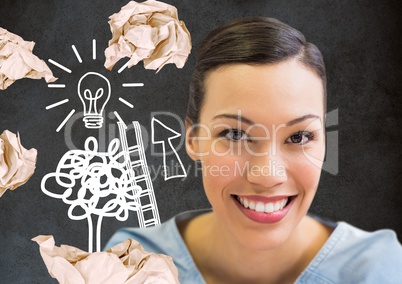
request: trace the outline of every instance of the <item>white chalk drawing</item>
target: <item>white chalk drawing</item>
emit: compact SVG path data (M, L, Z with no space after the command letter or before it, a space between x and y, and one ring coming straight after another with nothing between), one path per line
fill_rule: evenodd
M68 73L72 73L72 70L71 70L63 65L51 59L48 60L48 61L55 66L59 68Z
M132 108L134 108L134 105L129 102L128 101L121 97L119 97L119 101L123 103L129 107Z
M65 118L56 130L56 132L59 132L62 128L73 115L75 113L75 109L72 109L70 112Z
M91 59L96 60L96 41L94 38L92 42L93 50L93 58Z
M119 123L123 125L127 128L127 127L124 122L120 116L117 111L114 111L115 118L119 121Z
M79 96L82 102L84 111L84 120L86 128L101 128L103 125L103 112L106 105L110 98L111 94L111 88L109 80L104 76L98 73L94 72L88 72L80 78L78 83L77 90ZM83 87L85 81L92 83L94 80L94 76L97 76L103 79L106 83L106 87L101 87L105 84L100 83L100 86L91 86L88 89L88 83Z
M47 174L42 180L41 187L42 191L47 195L53 198L63 199L61 200L70 206L68 210L68 217L72 220L80 220L87 219L89 232L88 239L88 251L92 252L93 246L93 216L97 214L98 218L96 228L96 250L100 252L100 245L101 225L104 217L114 217L122 221L128 219L128 211L134 211L138 209L138 204L134 201L134 197L139 194L140 188L133 183L132 169L124 167L124 163L119 163L119 159L121 155L118 151L120 141L116 138L110 143L107 153L98 152L98 143L95 138L90 137L85 141L85 150L70 150L62 157L57 167L56 172ZM49 189L46 184L50 178L54 178L58 185L62 187L64 191L55 190L55 188ZM108 198L108 201L101 203L102 198Z
M65 88L65 84L48 84L48 88Z
M81 57L78 51L75 46L76 45L73 45L71 46L74 52L79 63L82 63L83 62Z
M135 197L135 201L140 205L140 209L137 214L140 227L148 227L158 225L160 224L160 218L153 188L152 179L150 175L145 154L141 131L141 126L138 121L133 121L133 129L130 131L134 131L135 139L134 143L129 145L126 133L128 130L124 123L118 122L120 136L122 147L125 157L125 161L131 163L125 167L131 166L131 168L135 174L134 181L136 185L141 187L141 191L139 196Z
M127 61L118 71L119 74L127 68L129 64L129 61Z
M72 220L88 220L88 251L93 252L94 226L93 216L97 216L97 220L95 236L96 242L96 251L101 251L101 233L102 221L104 217L114 217L120 221L125 221L129 216L129 211L136 211L140 227L160 225L160 219L146 160L142 139L140 126L138 122L133 122L136 140L134 145L128 146L126 133L127 129L125 125L118 122L121 139L116 138L111 141L106 152L98 152L98 141L93 137L89 137L85 142L84 150L71 150L64 154L58 164L56 171L45 175L41 182L41 189L47 195L53 198L61 199L64 203L70 205L67 216ZM51 183L54 180L58 186Z
M105 152L99 151L99 142L92 136L86 139L83 150L79 149L69 150L60 160L55 171L44 176L41 183L41 189L47 195L53 198L60 199L68 206L67 215L72 220L87 220L88 226L88 251L101 251L101 242L102 220L107 217L113 217L120 221L127 221L130 211L134 211L137 215L139 227L146 227L155 226L161 224L151 177L147 163L141 130L141 126L138 121L133 121L131 127L127 127L117 111L113 111L119 130L119 137L112 140ZM111 85L107 77L97 72L88 72L80 77L76 89L82 103L84 116L83 120L87 129L93 128L98 129L103 127L105 108L112 96ZM161 144L163 149L163 156L164 176L165 180L187 176L185 169L171 141L182 135L152 117L152 143ZM46 110L51 110L71 102L66 97L46 106ZM56 129L59 133L76 111L72 109ZM122 83L122 88L132 88L143 87L145 83L133 82ZM49 58L50 63L68 73L74 73L71 69ZM116 98L119 102L133 110L134 104L122 96ZM167 169L167 158L180 168L174 175L173 170ZM70 46L77 60L81 64L83 60L75 45ZM67 89L66 84L47 84L50 89ZM96 61L96 40L92 40L92 59ZM122 72L127 66L123 66L118 73Z
M144 83L123 83L122 86L125 87L143 87L144 85Z
M152 128L152 144L162 144L163 153L163 157L164 177L165 181L170 179L182 177L186 177L187 175L184 166L172 143L172 140L177 138L181 136L181 134L163 124L162 122L157 119L153 117L151 126ZM174 160L172 164L180 166L172 169L167 168L167 155L166 142L169 146L169 153L174 153L169 158ZM154 126L161 126L168 131L169 135L168 136L162 135L162 137L156 137L157 133ZM179 173L174 174L176 169Z
M96 72L88 72L81 77L78 83L77 90L78 96L80 97L83 107L84 118L83 119L86 128L91 129L97 129L102 128L103 124L104 115L103 115L105 107L111 97L110 81L104 76ZM106 84L99 83L104 86L102 86L92 83L88 84L81 90L80 90L84 81L93 79L95 77L102 78ZM52 59L47 59L51 64L70 74L74 72L67 67L59 63ZM73 109L66 117L56 130L57 133L62 129L75 112ZM84 61L83 60L75 45L70 46L74 54L80 64ZM96 61L97 57L96 40L92 39L92 59ZM123 83L122 87L126 88L131 87L143 87L145 83ZM65 89L67 85L59 83L61 84L48 84L48 88L59 89ZM130 108L134 108L134 105L126 99L119 97L118 99L121 103ZM54 108L68 102L68 100L63 100L62 103L57 103L47 106L46 110ZM122 122L120 116L115 112L116 117Z
M64 99L64 100L57 102L53 104L47 106L46 109L47 110L51 109L60 105L67 103L69 101L68 99Z

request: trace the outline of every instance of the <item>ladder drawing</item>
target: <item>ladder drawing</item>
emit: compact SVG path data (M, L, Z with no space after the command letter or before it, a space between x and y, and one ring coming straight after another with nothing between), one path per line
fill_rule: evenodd
M139 206L137 213L139 227L148 227L155 226L160 224L160 218L153 188L152 180L150 176L145 154L144 149L141 131L141 126L138 121L132 121L134 128L129 131L126 125L122 122L118 122L121 145L123 151L127 169L131 168L130 172L131 172L133 182L132 186L136 185L141 187L141 190L139 194L134 194L134 200ZM128 134L133 135L128 138ZM130 140L130 146L128 143Z

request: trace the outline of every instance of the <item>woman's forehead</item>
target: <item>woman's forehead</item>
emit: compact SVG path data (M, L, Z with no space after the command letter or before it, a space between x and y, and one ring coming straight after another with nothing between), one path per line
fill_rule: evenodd
M221 112L235 113L240 110L244 113L251 114L259 114L274 115L279 118L288 119L290 117L304 115L307 113L313 113L322 117L324 108L323 109L324 88L321 79L313 72L308 69L301 63L295 60L291 60L276 64L255 65L237 64L218 69L210 73L206 79L205 98L203 106L201 110L201 116L213 116Z

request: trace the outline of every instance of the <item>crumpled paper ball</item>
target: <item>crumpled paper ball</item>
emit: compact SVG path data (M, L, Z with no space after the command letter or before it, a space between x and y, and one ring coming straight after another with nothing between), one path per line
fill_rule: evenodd
M178 272L173 263L173 259L169 256L161 254L156 254L145 251L139 243L132 239L128 239L121 243L114 246L105 252L99 252L89 253L68 245L55 246L55 242L53 236L47 236L41 235L31 239L40 245L40 253L44 261L49 273L53 278L57 279L60 284L97 284L101 283L126 284L170 284L179 283L178 278Z
M25 184L34 173L37 156L37 150L33 148L29 150L25 149L21 144L20 137L13 133L7 130L5 130L0 136L0 197L4 194L7 189L13 190L19 186Z
M0 27L0 90L4 90L16 81L16 80L24 78L39 79L43 77L45 78L46 82L53 82L58 79L54 77L50 69L43 60L40 59L32 53L35 43L29 41L25 41L19 36L10 32L5 29Z
M112 34L112 38L109 42L109 46L105 51L106 60L104 66L111 71L116 62L125 57L129 57L128 67L135 65L140 61L143 60L145 68L159 71L165 64L173 63L179 68L183 67L191 50L191 36L183 21L179 21L178 16L177 9L173 6L162 2L149 0L144 2L139 3L132 1L120 9L120 12L116 13L109 17L109 22Z

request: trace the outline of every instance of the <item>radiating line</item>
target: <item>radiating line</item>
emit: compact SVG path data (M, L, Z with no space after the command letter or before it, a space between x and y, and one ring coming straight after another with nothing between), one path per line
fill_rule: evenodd
M72 73L72 71L66 67L62 65L51 59L48 59L49 62L54 65L65 71L69 73Z
M68 99L64 99L64 100L58 102L50 105L46 106L46 110L48 110L63 104L67 103L69 101Z
M144 85L144 83L123 83L122 86L125 87L143 87Z
M48 88L65 88L66 85L64 84L48 84Z
M93 60L97 59L96 58L96 41L94 38L92 42L93 44Z
M124 70L126 69L129 64L129 61L125 63L118 71L118 73L120 73Z
M78 52L75 46L76 45L72 45L72 48L80 64L81 62L82 64L82 60L79 53Z
M121 118L119 114L118 115L117 111L114 111L114 114L119 121L120 122L127 128L127 126Z
M134 107L133 104L132 104L124 99L120 97L119 96L119 101L120 101L129 107L132 108Z
M63 126L64 126L74 113L75 111L75 109L73 109L67 116L59 126L56 130L56 132L59 132Z

